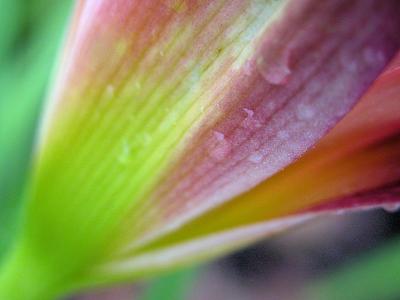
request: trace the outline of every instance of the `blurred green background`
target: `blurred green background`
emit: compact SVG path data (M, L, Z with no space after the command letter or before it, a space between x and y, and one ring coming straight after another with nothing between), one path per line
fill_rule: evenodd
M59 0L55 1L47 0L0 0L0 18L1 22L0 31L0 218L1 222L0 233L0 258L8 246L15 230L15 219L22 199L23 185L28 173L29 160L39 115L45 98L46 89L54 63L57 51L62 40L65 26L72 7L72 0Z
M312 226L298 229L203 267L180 271L146 282L139 283L135 286L122 287L78 296L72 299L88 299L195 300L199 299L217 300L221 299L256 300L281 299L351 300L400 299L400 247L398 213L373 212L366 214L358 214L350 216L334 216ZM29 175L30 156L38 121L58 52L63 39L68 18L73 6L73 0L0 0L0 210L0 260L11 244L18 222L19 209L23 200L24 184Z

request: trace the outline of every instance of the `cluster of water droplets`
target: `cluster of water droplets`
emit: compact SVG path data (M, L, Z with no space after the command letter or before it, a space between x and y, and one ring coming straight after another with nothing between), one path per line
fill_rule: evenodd
M342 67L346 69L349 73L357 73L363 71L365 68L365 66L374 66L378 63L383 64L385 61L385 54L383 51L372 46L367 46L361 51L359 56L356 59L353 54L345 51L341 54L340 59Z

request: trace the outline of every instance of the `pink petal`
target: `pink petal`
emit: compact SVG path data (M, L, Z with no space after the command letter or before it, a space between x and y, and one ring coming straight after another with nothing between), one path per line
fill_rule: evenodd
M223 95L217 110L219 118L206 119L193 136L191 144L184 149L151 195L143 208L138 210L145 222L131 226L141 226L138 230L155 231L157 235L165 231L174 230L182 224L219 206L275 174L295 161L309 149L350 110L381 69L386 59L398 49L398 25L389 16L393 10L392 3L369 1L333 1L327 2L304 1L289 4L283 17L276 21L260 40L258 54L243 67L233 78L231 88ZM285 74L282 80L268 78L267 70L272 70L271 76L279 76L278 68ZM368 26L364 26L366 16L368 16ZM266 66L267 61L275 64ZM302 28L296 32L293 28ZM381 28L388 28L383 33Z

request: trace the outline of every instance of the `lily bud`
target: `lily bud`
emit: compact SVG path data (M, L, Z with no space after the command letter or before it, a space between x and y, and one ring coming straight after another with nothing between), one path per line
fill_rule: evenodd
M400 3L396 0L281 0L203 0L87 0L78 2L52 91L41 126L20 234L0 277L0 299L48 299L81 288L132 280L218 256L326 211L328 200L342 201L360 192L392 184L400 178L397 159L400 148L398 138L399 120L391 108L399 110L398 101L391 103L384 90L378 90L350 112L400 47ZM377 100L383 108L376 118L363 113L374 114L369 105Z

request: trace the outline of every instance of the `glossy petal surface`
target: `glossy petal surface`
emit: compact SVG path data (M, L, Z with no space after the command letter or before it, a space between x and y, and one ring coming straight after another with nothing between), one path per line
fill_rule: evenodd
M393 0L276 1L242 0L226 1L87 0L79 3L58 76L43 123L36 151L35 163L22 245L51 272L63 268L60 277L78 277L90 283L131 278L192 261L211 257L256 240L271 231L281 230L287 222L298 223L308 216L268 223L264 221L305 209L323 199L348 194L341 193L344 184L358 190L365 187L351 185L364 170L382 168L382 175L367 187L378 186L396 177L398 170L388 173L387 165L392 164L399 147L395 138L381 144L383 137L374 139L375 143L362 142L356 147L346 147L347 131L332 134L292 166L350 111L399 48L400 2ZM333 158L332 150L338 142L344 145ZM318 183L309 175L318 173ZM322 171L331 168L329 175Z

